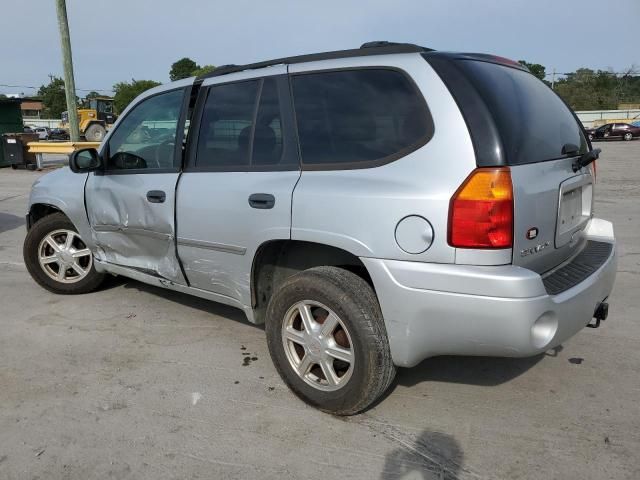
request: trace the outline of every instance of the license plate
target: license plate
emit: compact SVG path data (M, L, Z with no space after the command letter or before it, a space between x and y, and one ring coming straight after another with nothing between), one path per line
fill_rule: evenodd
M590 174L569 179L561 184L556 233L556 249L575 239L576 232L577 232L585 227L591 215L593 186Z
M16 144L16 139L6 139L7 143L12 144Z
M568 192L564 193L562 199L560 207L560 229L561 233L571 230L577 226L582 222L582 186Z

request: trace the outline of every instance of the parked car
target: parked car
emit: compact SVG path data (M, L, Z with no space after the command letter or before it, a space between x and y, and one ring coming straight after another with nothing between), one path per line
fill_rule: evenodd
M23 129L23 133L34 133L34 129L32 127L28 126L24 126Z
M68 295L96 290L108 273L239 307L253 323L264 323L270 355L281 377L300 398L323 411L346 416L364 410L386 391L399 367L414 367L429 356L446 355L532 356L561 344L591 322L596 326L607 317L609 296L616 276L616 249L612 223L593 217L593 162L598 151L591 151L575 116L555 93L516 62L488 55L446 53L408 44L373 43L357 49L286 58L251 65L223 67L201 77L181 80L143 92L123 113L98 150L84 149L71 154L69 167L44 175L32 186L23 256L33 279L47 290Z
M38 134L40 140L47 140L49 137L49 128L47 127L35 127L37 128L33 128L34 132Z
M636 137L640 136L640 127L635 126L625 123L609 123L594 129L585 129L588 135L590 140L604 140L617 138L618 139L629 141Z
M52 140L69 140L70 136L69 137L69 133L66 129L58 128L54 128L49 131L49 139Z
M589 141L593 141L595 137L595 134L596 128L589 127L585 127L584 129L585 133L589 140Z

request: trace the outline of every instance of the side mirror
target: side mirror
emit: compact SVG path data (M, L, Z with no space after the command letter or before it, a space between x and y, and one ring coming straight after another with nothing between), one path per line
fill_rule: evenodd
M69 166L72 171L76 173L85 173L102 169L103 164L102 159L95 148L85 148L73 152L69 158Z

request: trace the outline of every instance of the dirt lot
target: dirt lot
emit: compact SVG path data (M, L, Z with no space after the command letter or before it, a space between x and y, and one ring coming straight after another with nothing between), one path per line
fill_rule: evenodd
M0 170L0 479L18 479L313 478L376 479L487 478L640 479L640 276L640 141L599 144L605 153L598 163L596 214L614 222L619 245L619 272L609 318L601 329L586 329L557 350L533 359L434 358L414 369L401 371L390 394L370 412L347 419L333 418L305 406L288 391L271 365L262 329L248 324L238 310L116 278L99 292L79 297L54 296L38 287L26 273L21 254L29 186L42 173Z

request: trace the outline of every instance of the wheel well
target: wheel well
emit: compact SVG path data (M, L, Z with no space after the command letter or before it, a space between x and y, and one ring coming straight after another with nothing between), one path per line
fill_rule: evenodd
M28 229L39 220L49 215L60 212L59 208L46 204L35 204L31 206L29 213Z
M298 272L317 266L336 266L349 270L364 279L373 289L373 283L369 274L361 260L354 255L344 250L327 245L304 241L284 240L278 240L263 244L258 250L254 258L251 275L251 299L256 323L263 323L269 299L283 281Z

